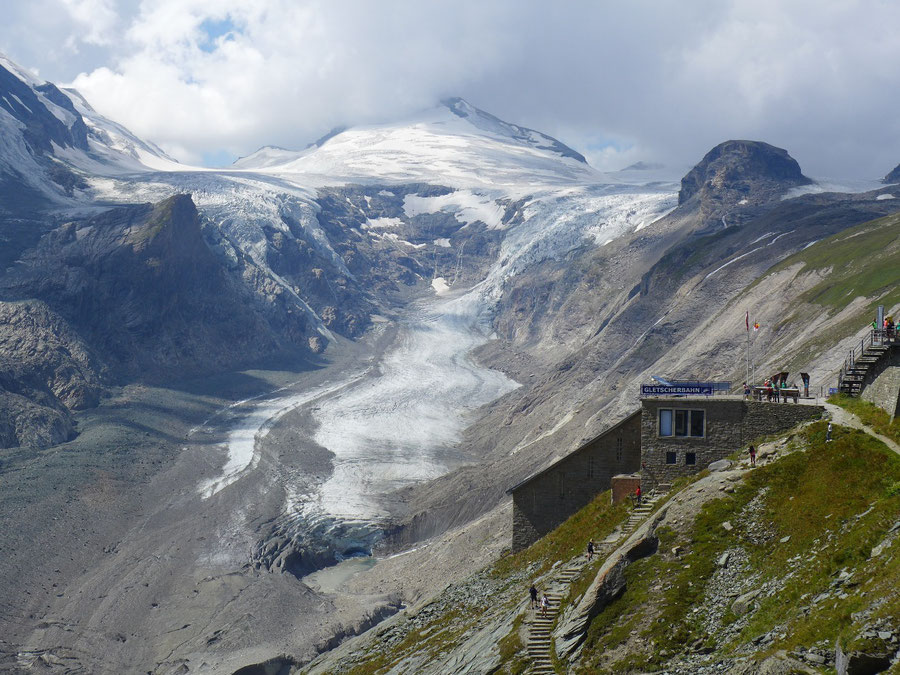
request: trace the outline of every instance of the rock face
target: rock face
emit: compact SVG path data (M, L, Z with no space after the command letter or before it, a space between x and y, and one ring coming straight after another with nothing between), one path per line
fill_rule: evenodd
M66 440L73 435L69 411L97 405L102 383L131 380L156 381L231 369L281 352L307 352L313 340L325 343L303 312L286 311L290 292L275 284L254 294L241 279L230 273L205 243L196 209L189 195L178 195L162 202L114 209L85 221L68 222L44 236L0 281L0 337L0 402L11 421L0 430L0 446L46 446Z
M702 212L720 211L739 205L752 205L768 202L780 196L790 187L808 184L810 180L802 174L799 164L783 149L759 141L731 140L717 145L682 179L679 194L679 205L684 204L694 199L700 203Z
M95 406L100 394L99 362L89 348L67 322L40 301L0 302L0 421L0 447L26 446L44 447L68 440L74 433L69 411Z
M4 294L20 299L37 298L76 329L103 359L112 376L151 379L197 374L249 362L287 347L292 338L300 346L313 334L304 316L282 315L278 332L267 323L247 290L232 279L205 243L201 233L199 216L189 195L179 195L154 205L147 204L115 209L87 221L67 223L46 236L3 281Z
M900 164L897 166L883 178L882 183L889 184L900 183Z

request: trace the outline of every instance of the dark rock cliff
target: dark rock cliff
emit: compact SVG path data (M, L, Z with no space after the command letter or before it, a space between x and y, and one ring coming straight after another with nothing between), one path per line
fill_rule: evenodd
M708 152L696 166L682 178L679 194L679 211L689 211L701 230L715 229L744 223L761 214L767 206L781 199L790 188L810 184L810 180L802 174L799 164L785 150L762 142L741 140L732 140L721 143Z
M0 446L24 444L42 446L65 441L72 433L69 411L97 404L102 382L160 381L228 370L283 352L306 353L315 330L303 312L269 311L261 298L230 273L204 242L197 211L189 195L178 195L159 203L117 208L85 221L69 222L46 234L0 281L0 404L12 422L0 430ZM278 304L278 294L273 291L272 302Z
M262 317L248 291L231 278L203 240L197 210L188 195L178 195L159 203L117 208L87 221L67 223L45 236L4 281L6 294L18 299L37 298L72 325L99 352L114 376L154 379L197 374L253 361L286 346ZM302 340L311 331L304 316L294 316L287 327Z
M888 184L900 183L900 164L885 176L882 181L883 183Z

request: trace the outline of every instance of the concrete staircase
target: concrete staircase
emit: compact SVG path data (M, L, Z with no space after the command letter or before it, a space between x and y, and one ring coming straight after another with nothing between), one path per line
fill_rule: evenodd
M527 654L531 661L531 667L528 672L537 674L548 673L555 673L552 662L551 637L552 631L561 607L562 600L568 596L570 585L580 578L588 562L585 554L577 557L564 565L557 563L551 571L543 585L543 592L548 596L548 608L545 614L541 615L540 609L529 610L530 615ZM645 520L652 511L654 506L665 493L652 491L645 496L640 505L635 506L625 523L605 539L595 543L595 556L600 559L604 559Z

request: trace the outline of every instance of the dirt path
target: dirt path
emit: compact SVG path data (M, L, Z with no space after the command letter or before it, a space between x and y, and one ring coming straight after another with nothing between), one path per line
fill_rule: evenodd
M839 425L846 426L860 430L878 439L896 453L900 454L900 445L863 424L859 418L855 415L834 404L825 403L826 410L830 413L834 423Z

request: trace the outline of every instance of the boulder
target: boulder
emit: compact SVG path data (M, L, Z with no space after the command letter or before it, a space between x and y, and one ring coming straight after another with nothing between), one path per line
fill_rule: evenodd
M875 653L869 653L857 651L844 652L841 646L837 643L835 651L835 668L838 675L874 675L885 671L890 667L893 655L889 652Z
M757 589L740 595L732 604L731 609L734 614L739 617L748 613L752 608L753 600L760 594L760 590Z
M712 462L708 466L709 472L716 472L723 471L728 469L732 466L732 462L727 459L723 459Z

